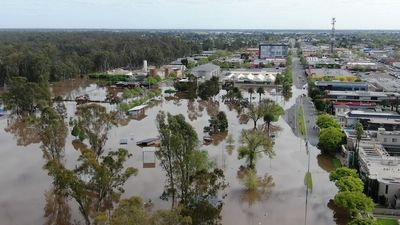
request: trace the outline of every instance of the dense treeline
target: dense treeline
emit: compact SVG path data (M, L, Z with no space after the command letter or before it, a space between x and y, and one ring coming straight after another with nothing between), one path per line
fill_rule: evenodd
M54 81L71 78L94 72L99 72L118 67L124 67L137 68L142 66L143 60L147 60L149 64L159 66L180 57L189 56L203 51L216 49L233 51L247 47L257 47L260 42L275 42L281 39L281 35L258 32L240 33L219 33L173 32L156 32L143 32L87 31L1 31L0 36L0 85L14 77L19 76L26 77L29 82Z
M141 66L145 58L150 64L157 65L161 65L179 57L191 55L193 53L201 52L202 48L199 42L172 35L159 33L149 33L127 32L122 33L112 32L0 32L0 84L12 77L21 76L25 77L31 82L48 81L54 81L99 71L103 71L117 67L129 67L133 68Z

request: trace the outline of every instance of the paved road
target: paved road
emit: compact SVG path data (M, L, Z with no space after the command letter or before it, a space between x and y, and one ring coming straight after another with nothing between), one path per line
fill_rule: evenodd
M302 104L304 109L304 114L305 118L308 137L310 144L316 146L318 143L319 136L319 132L316 128L316 122L317 112L311 100L308 96L302 96L297 102L297 104ZM293 52L292 72L293 82L294 86L299 89L303 89L303 87L307 82L307 80L303 66L301 64L300 60L297 56L297 48Z

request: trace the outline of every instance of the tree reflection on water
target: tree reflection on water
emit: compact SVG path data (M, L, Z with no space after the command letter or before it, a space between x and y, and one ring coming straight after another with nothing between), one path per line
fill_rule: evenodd
M265 173L263 177L259 177L253 172L256 177L256 182L254 187L248 187L244 190L243 191L241 195L241 200L246 203L250 206L258 202L262 202L266 201L269 197L271 193L272 189L275 185L275 184L271 175L266 174ZM246 182L247 176L249 176L251 172L250 170L243 166L241 166L237 172L237 177L240 181L240 182L245 184Z
M35 124L35 119L31 117L25 116L12 116L8 118L7 122L7 126L5 129L5 131L14 135L17 141L17 145L22 146L26 146L32 144L40 143L40 137L37 131L37 128Z
M68 202L67 198L58 193L54 186L52 186L49 190L45 192L46 206L45 204L44 211L44 215L47 219L46 220L45 225L71 225L71 212Z

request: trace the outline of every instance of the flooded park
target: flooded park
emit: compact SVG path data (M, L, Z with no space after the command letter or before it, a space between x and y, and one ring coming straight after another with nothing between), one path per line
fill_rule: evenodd
M226 113L229 125L228 132L216 136L210 144L199 144L199 148L207 151L211 159L217 167L223 169L229 186L223 191L222 225L237 224L249 225L270 224L290 225L295 224L347 224L348 218L331 202L337 191L333 182L329 182L329 172L334 169L331 158L324 155L314 146L310 145L308 153L303 138L297 136L289 124L294 122L288 114L290 108L294 107L297 98L307 91L293 87L293 93L290 99L284 100L282 96L267 93L261 98L270 98L280 104L285 110L285 115L273 124L276 134L273 148L276 155L271 159L262 154L256 165L257 174L269 175L269 187L264 191L247 192L238 174L241 166L245 165L245 160L238 160L237 150L240 145L239 140L242 129L252 129L252 121L242 121L241 116L244 111L223 103L222 98L226 91L221 90L220 94L209 101L183 99L170 94L163 94L145 108L144 116L134 119L127 119L111 129L105 147L106 151L110 149L126 148L133 156L125 164L139 169L138 174L130 178L124 186L125 192L122 197L127 198L134 195L142 196L145 201L151 201L156 208L168 208L171 204L160 199L164 187L165 175L155 155L156 147L138 147L135 142L145 139L157 137L156 116L161 110L172 114L182 114L195 129L201 141L204 135L203 128L209 124L210 116L222 111ZM18 124L3 116L0 120L0 190L0 224L45 224L50 219L51 211L56 209L52 205L52 179L43 168L45 161L33 128ZM62 96L66 99L73 99L77 96L88 94L92 100L101 100L105 98L108 89L85 80L71 80L52 85L53 96ZM79 147L73 144L74 137L70 135L72 127L69 128L65 149L65 163L67 167L73 167L79 156ZM66 213L74 220L81 220L79 212L74 205L74 200L69 200L70 210L57 209L59 214ZM308 169L308 159L313 182L313 186L306 200L307 188L303 179ZM68 117L74 117L76 109L76 102L65 102ZM229 148L225 140L230 133L235 141L234 148ZM115 110L118 106L101 103L110 110ZM249 94L243 89L244 98ZM254 95L254 101L258 101L258 95ZM162 87L163 91L169 87ZM125 140L122 146L121 140Z

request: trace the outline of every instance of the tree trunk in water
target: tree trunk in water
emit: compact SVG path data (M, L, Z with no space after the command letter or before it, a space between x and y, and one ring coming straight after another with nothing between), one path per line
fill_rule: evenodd
M257 129L257 121L255 120L253 120L254 124L254 130Z

